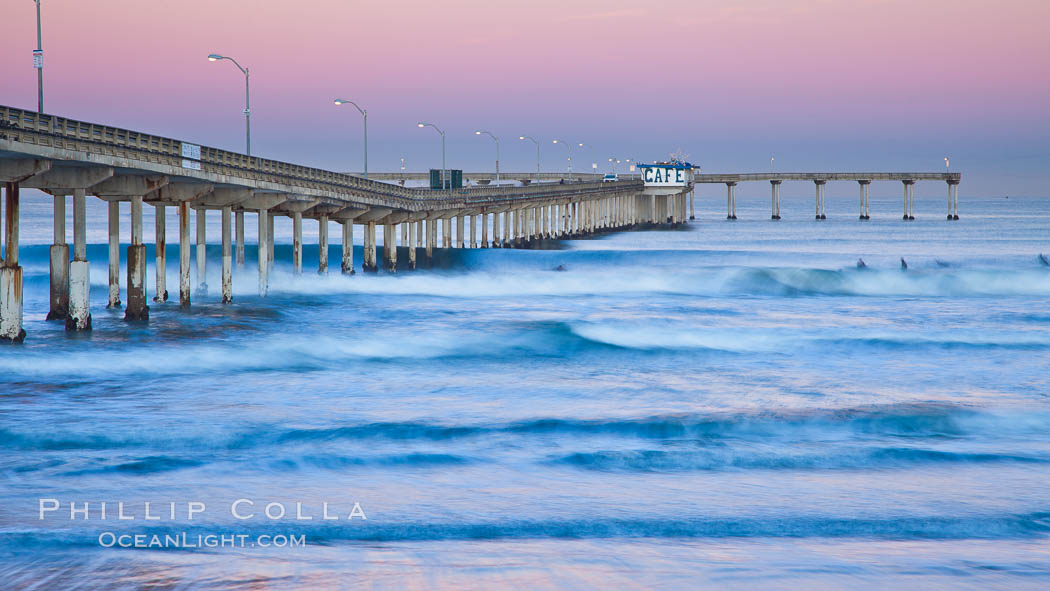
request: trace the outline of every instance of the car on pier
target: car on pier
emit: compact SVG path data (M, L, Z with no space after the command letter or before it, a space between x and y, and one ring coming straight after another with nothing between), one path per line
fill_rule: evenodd
M610 182L617 181L619 176L615 173L606 173L603 177L602 182Z

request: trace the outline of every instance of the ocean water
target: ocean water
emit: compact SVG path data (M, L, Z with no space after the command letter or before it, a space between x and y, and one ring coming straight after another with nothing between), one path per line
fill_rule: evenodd
M168 289L177 301L152 305L149 326L125 325L121 311L106 311L105 209L90 203L94 332L70 337L59 323L46 323L50 202L27 193L24 198L22 264L25 269L25 344L0 348L0 587L18 589L389 589L422 588L471 589L839 589L1046 589L1050 583L1050 273L1037 256L1050 250L1050 199L966 199L958 222L945 222L942 200L917 201L918 221L901 222L899 199L872 200L873 220L859 223L853 202L829 200L828 221L812 221L812 200L784 192L781 222L768 221L768 200L739 201L737 222L724 221L724 200L697 200L697 219L684 229L639 231L564 242L559 250L442 250L435 269L414 272L317 276L315 243L306 247L306 274L291 275L289 220L277 220L277 261L268 298L258 298L251 243L247 267L235 274L235 304L218 303L218 245L208 245L210 294L178 309L175 215L168 209ZM105 547L119 535L143 538L245 535L244 547ZM306 546L263 547L259 536L302 536ZM286 509L284 519L269 519L263 509L272 502ZM146 207L146 237L152 242L152 208ZM217 214L210 214L209 235L218 238ZM248 242L254 241L255 218L248 215ZM116 519L118 501L133 519ZM207 507L190 519L189 502ZM323 519L323 502L339 520ZM145 519L146 501L160 520Z

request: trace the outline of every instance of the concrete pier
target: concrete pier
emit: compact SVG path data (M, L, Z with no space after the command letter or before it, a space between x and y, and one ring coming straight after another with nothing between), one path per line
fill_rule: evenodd
M163 302L168 300L168 293L166 289L166 206L162 203L155 203L155 295L153 299L154 302Z
M109 236L108 244L109 250L108 297L107 308L121 308L119 277L120 264L119 247L119 202L111 199L108 203L108 226Z
M267 252L267 258L268 270L273 270L275 263L275 215L271 212L268 211L267 216L266 244Z
M53 243L49 251L50 267L50 286L49 311L45 320L64 320L68 316L69 298L69 247L66 243L66 194L54 194Z
M139 322L149 321L149 308L147 304L146 283L146 248L143 242L143 222L142 217L143 197L137 196L131 198L130 210L131 214L131 243L127 249L127 304L124 321Z
M437 219L429 219L425 221L426 242L425 251L425 261L428 266L432 263L433 251L436 246L436 237L437 231L436 227L437 223Z
M19 229L20 207L20 188L18 182L5 182L3 211L4 215L3 232L4 257L0 269L0 339L19 343L24 341L26 333L23 327L23 286L22 269L19 265Z
M190 260L189 218L190 214L190 207L188 202L179 202L178 207L179 237L179 285L180 307L188 307L191 303Z
M244 242L245 230L244 211L237 211L235 215L236 241L236 263L238 267L243 267L245 263L245 246Z
M318 240L319 244L318 257L318 274L327 274L329 262L329 244L328 231L329 219L327 215L321 215L318 220Z
M460 215L456 221L456 247L461 249L465 247L465 232L466 216Z

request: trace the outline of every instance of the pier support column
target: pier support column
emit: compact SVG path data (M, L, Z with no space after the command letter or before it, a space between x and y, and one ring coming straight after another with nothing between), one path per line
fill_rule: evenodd
M396 224L386 224L383 226L384 238L384 255L385 269L390 272L396 272L397 262L397 257Z
M328 231L329 219L327 215L321 215L318 220L318 240L319 244L318 261L318 274L328 274L329 242Z
M727 182L727 220L733 220L737 219L735 213L735 190L736 182Z
M297 275L302 274L302 217L301 212L296 211L292 213L293 221L293 273Z
M89 299L90 289L90 266L86 257L86 198L84 189L73 189L73 210L74 254L69 270L69 313L66 319L66 331L78 331L91 330L91 319Z
M224 305L232 302L232 272L233 258L231 228L232 206L224 206L221 211L221 300Z
M509 210L502 212L502 229L498 219L495 222L496 232L493 234L497 244L493 246L503 247L507 247L509 242L510 224L511 213ZM496 214L497 218L501 214Z
M425 261L428 266L432 263L433 251L436 245L436 237L437 231L436 227L438 220L436 219L429 219L425 221L425 237L426 241L425 252Z
M695 220L694 210L695 194L695 189L689 193L689 220Z
M275 263L275 216L268 213L267 216L267 220L268 226L266 235L267 237L267 261L269 270L273 270Z
M258 266L259 292L260 296L266 296L268 288L268 272L270 267L269 254L269 246L270 242L269 235L272 220L267 208L260 208L258 216Z
M133 196L130 203L131 223L131 242L127 249L127 305L125 312L124 320L128 322L144 322L149 320L149 308L147 304L146 283L146 248L143 242L143 223L142 216L143 196Z
M456 247L461 249L465 247L465 217L461 215L458 218L456 222Z
M771 220L777 220L781 219L779 213L779 192L782 181L778 180L771 180Z
M155 291L154 302L163 302L168 300L168 293L166 289L166 206L162 203L155 203Z
M69 302L69 247L66 241L66 203L64 194L54 194L53 244L50 248L50 305L46 320L65 320L68 314Z
M370 221L365 224L364 230L365 232L365 247L364 258L362 267L365 272L378 272L377 260L376 229L376 222Z
M236 239L236 262L238 267L243 267L245 263L245 247L244 240L245 232L244 211L237 211L235 215Z
M476 221L478 216L470 216L466 216L469 232L470 248L474 249L478 248L477 239L477 225Z
M347 220L341 222L342 233L341 269L342 274L347 275L355 275L353 260L353 220Z
M203 207L196 210L196 248L197 284L196 295L202 296L207 294L208 288L206 279L206 211Z
M181 307L189 307L191 302L189 223L190 209L188 202L183 201L178 204L179 238L179 290Z
M4 256L0 271L0 340L7 340L18 343L23 342L26 335L23 325L23 284L22 269L19 265L19 244L20 190L19 184L15 182L7 182L5 186L4 223Z
M867 199L868 191L870 187L871 180L860 180L858 181L860 193L860 213L859 220L868 220L871 218L868 214Z
M442 238L442 248L452 248L452 234L451 232L452 218L444 218L441 220Z
M815 217L816 220L822 220L826 219L826 215L824 213L824 200L826 181L824 180L815 180L815 196L816 194Z
M417 267L417 245L419 226L420 222L411 222L407 224L409 232L407 238L406 245L408 248L408 268L414 271Z
M489 217L488 213L482 213L477 217L479 217L481 229L481 237L480 248L488 248L489 246L488 234L489 222Z
M119 202L114 200L108 202L108 253L109 257L108 280L108 299L107 308L121 308L119 277L120 256L119 249Z
M949 208L947 220L959 220L959 216L957 210L959 181L954 180L947 181L948 186Z
M905 191L905 207L904 214L902 219L910 221L915 219L913 213L913 189L915 182L914 180L904 180L903 183Z

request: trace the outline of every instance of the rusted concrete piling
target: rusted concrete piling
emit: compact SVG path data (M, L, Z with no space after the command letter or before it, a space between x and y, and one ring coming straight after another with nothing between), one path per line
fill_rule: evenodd
M66 194L54 194L53 242L49 251L50 272L49 301L49 311L45 320L64 320L68 316L69 300L69 247L66 243L66 229L65 225L66 215Z

